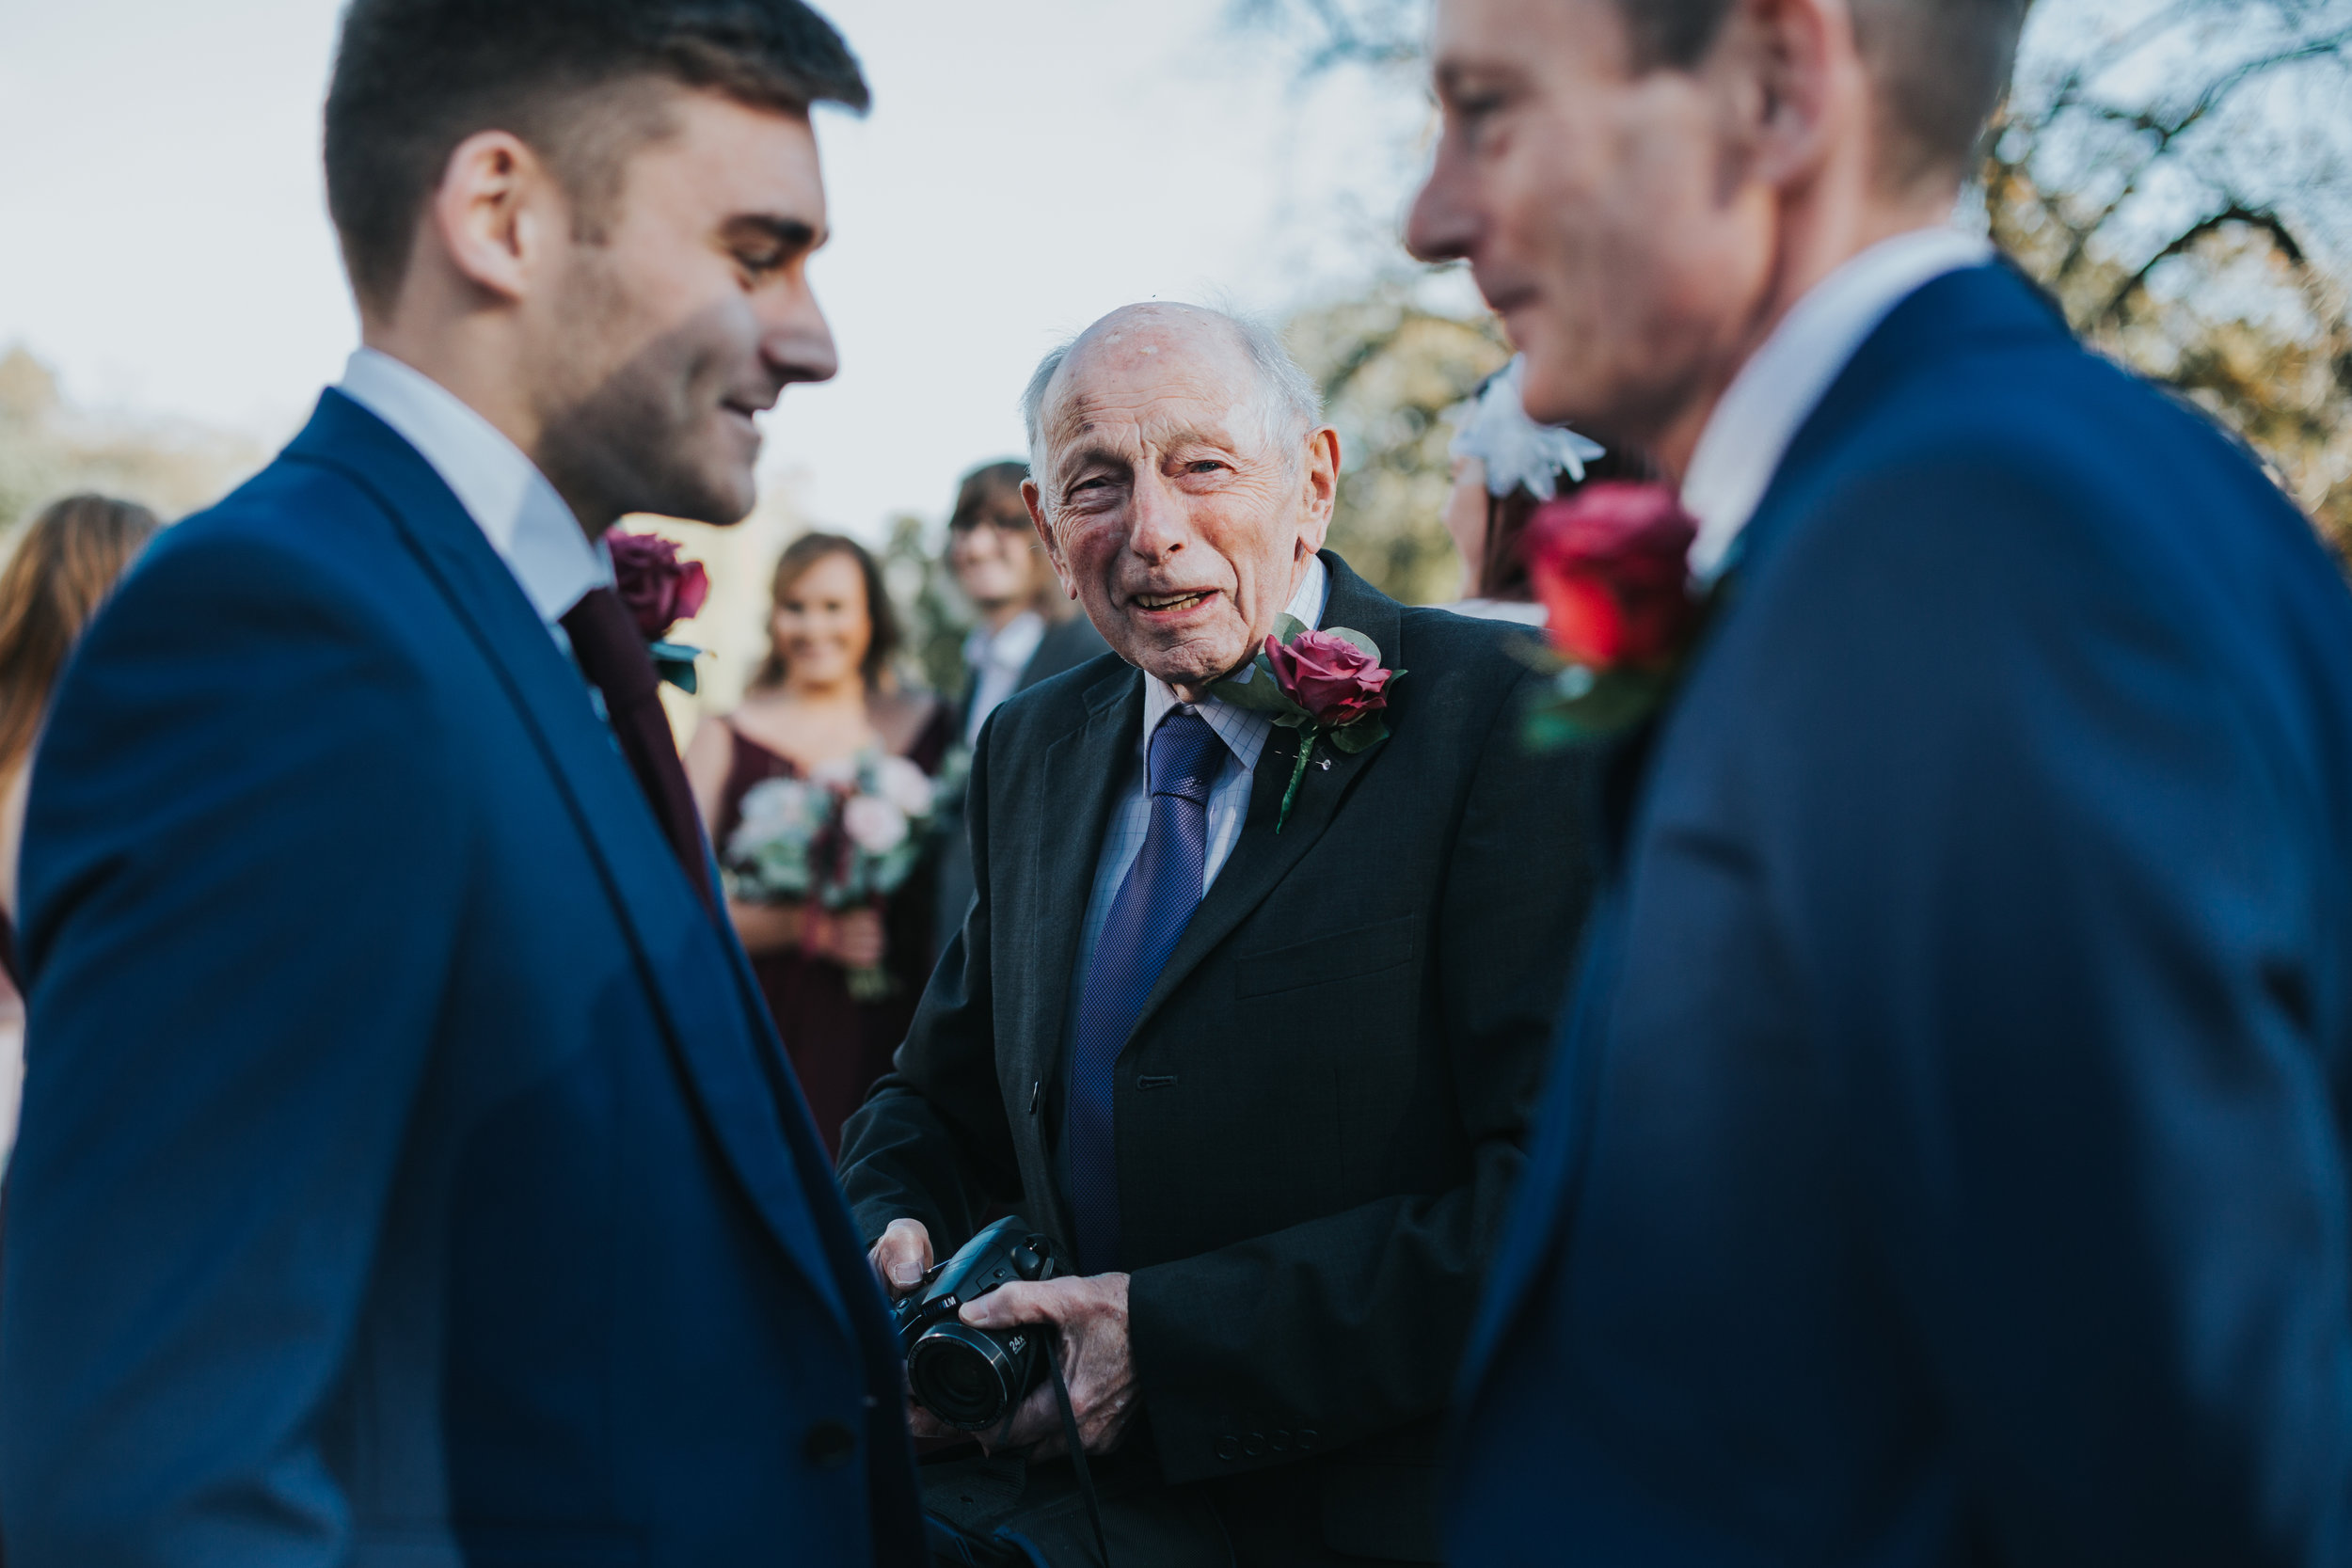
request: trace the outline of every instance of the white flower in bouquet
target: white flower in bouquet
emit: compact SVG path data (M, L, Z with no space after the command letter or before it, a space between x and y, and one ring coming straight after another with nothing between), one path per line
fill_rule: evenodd
M934 786L930 778L916 765L902 756L884 757L878 769L879 793L907 817L919 819L931 814L935 807Z
M752 786L741 800L741 823L729 837L723 859L723 872L728 895L758 903L806 898L815 885L812 847L829 815L830 797L801 779L781 776Z
M889 800L878 795L859 794L843 802L841 819L844 832L857 847L873 856L884 856L906 841L909 832L908 815Z

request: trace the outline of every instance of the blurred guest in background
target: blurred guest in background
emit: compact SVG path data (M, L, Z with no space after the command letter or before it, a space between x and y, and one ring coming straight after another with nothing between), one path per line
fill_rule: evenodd
M0 965L13 989L20 977L13 933L17 903L16 872L33 749L55 684L78 637L125 570L161 526L155 515L143 506L93 494L80 494L54 502L30 524L0 578Z
M1520 541L1539 505L1596 482L1652 478L1652 467L1630 451L1610 450L1563 426L1540 425L1527 416L1521 401L1522 359L1517 356L1483 383L1474 397L1448 415L1457 431L1451 447L1453 484L1443 519L1465 564L1463 598L1449 608L1462 614L1541 626L1547 616L1533 589Z
M1025 461L1006 460L977 467L963 479L950 520L947 560L961 592L973 607L978 622L963 646L966 684L958 718L961 745L972 747L985 720L1007 697L1106 652L1108 648L1087 616L1072 612L1054 578L1020 492L1028 471ZM968 843L964 835L961 790L947 802L938 874L936 950L961 927L974 892Z
M796 541L782 554L773 579L770 654L734 713L704 722L686 754L689 778L714 842L723 851L741 822L746 793L771 778L826 779L873 755L902 757L935 775L952 740L953 714L930 694L898 690L890 670L901 635L876 562L865 548L847 537L813 532ZM864 908L830 911L818 898L775 904L729 898L728 907L829 1151L837 1150L840 1124L884 1070L904 1033L932 958L932 893L928 867L889 896ZM895 983L879 997L853 994L852 977L880 969Z
M84 493L59 500L44 510L25 531L0 578L0 968L8 983L0 992L0 1157L13 1140L21 1064L23 1008L20 967L15 946L16 873L34 747L53 688L73 645L117 581L161 525L154 514L139 504Z

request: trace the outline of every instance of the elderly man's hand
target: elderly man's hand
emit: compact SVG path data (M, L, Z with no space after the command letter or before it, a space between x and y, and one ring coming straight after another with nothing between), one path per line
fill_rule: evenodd
M894 1301L916 1290L934 1261L927 1227L913 1218L894 1219L869 1252L869 1260L886 1294Z
M1057 1329L1063 1367L1081 1439L1088 1453L1106 1453L1118 1445L1132 1417L1138 1393L1128 1336L1129 1276L1124 1273L1009 1284L963 1307L960 1317L971 1326L998 1331L1021 1323L1050 1323ZM1025 1402L1000 1442L994 1429L977 1434L990 1449L1025 1449L1036 1459L1066 1452L1062 1421L1050 1373Z

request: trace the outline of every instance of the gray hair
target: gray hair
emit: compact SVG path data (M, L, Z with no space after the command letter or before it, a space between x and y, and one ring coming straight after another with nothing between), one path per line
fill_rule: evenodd
M1322 391L1292 356L1277 331L1264 323L1243 313L1205 307L1181 306L1226 324L1244 349L1261 383L1258 408L1267 443L1300 443L1324 421ZM1050 350L1040 362L1022 394L1021 406L1026 436L1031 478L1039 484L1041 503L1050 508L1044 430L1047 396L1054 379L1071 354L1092 329L1092 325Z

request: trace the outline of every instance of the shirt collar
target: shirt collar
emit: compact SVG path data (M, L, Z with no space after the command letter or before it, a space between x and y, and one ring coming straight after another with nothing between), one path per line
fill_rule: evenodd
M1047 630L1043 615L1033 610L1024 611L993 633L984 626L976 627L966 640L964 656L967 666L976 669L985 665L1018 673L1035 655Z
M510 570L542 621L552 627L590 590L614 581L608 550L600 541L592 544L566 503L526 455L476 410L428 376L387 354L364 346L352 354L338 389L383 420L410 444L440 476Z
M1947 273L1983 263L1994 254L1989 241L1953 229L1940 227L1908 232L1880 242L1851 258L1815 285L1792 309L1738 373L1704 428L1680 491L1682 502L1700 526L1689 558L1695 576L1709 581L1721 572L1732 546L1757 508L1796 434L1862 344L1894 309L1921 286Z
M1273 725L1266 716L1241 709L1212 694L1195 707L1240 762L1245 771L1253 770ZM1310 629L1318 629L1327 606L1329 573L1318 556L1311 556L1306 572L1285 610ZM1144 682L1142 740L1147 755L1150 739L1161 720L1183 701L1165 682L1147 676Z

